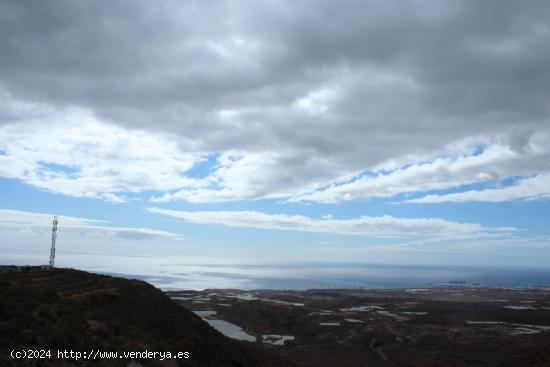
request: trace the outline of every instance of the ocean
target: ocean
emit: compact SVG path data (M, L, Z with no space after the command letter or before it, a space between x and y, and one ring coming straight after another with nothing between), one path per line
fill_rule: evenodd
M531 287L550 286L550 268L488 267L445 265L327 263L259 264L220 263L218 258L210 262L208 258L193 259L185 257L165 256L123 256L88 254L65 254L56 259L56 266L74 268L97 273L144 280L164 290L226 288L249 290L253 289L300 290L316 288L364 288L368 289L433 287L444 285L455 285L497 287ZM29 253L16 255L3 254L0 258L0 264L5 265L45 265L47 261L42 254Z

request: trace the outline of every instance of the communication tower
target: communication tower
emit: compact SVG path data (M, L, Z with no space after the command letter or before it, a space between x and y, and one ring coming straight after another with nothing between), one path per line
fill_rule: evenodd
M55 244L57 235L58 217L54 216L53 222L52 233L51 245L50 256L49 264L50 268L54 268L55 256Z

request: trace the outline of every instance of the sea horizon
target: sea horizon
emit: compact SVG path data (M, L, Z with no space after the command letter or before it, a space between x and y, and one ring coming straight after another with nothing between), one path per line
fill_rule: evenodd
M223 263L217 258L192 258L181 256L124 256L132 259L121 266L119 256L113 255L83 254L67 254L57 259L56 266L62 268L72 268L100 274L143 280L163 290L201 290L218 288L248 290L262 289L285 290L300 290L326 288L374 289L425 288L445 286L496 287L511 288L534 287L550 287L550 269L545 267L502 265L494 266L434 264L404 264L344 262L253 263L231 259ZM5 255L0 259L1 265L33 266L46 265L46 260L43 254L30 252L26 254Z

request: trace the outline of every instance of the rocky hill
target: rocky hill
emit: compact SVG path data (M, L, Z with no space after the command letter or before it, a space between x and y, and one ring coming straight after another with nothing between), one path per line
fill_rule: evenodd
M173 302L163 292L144 282L94 274L70 269L48 269L36 267L0 267L0 366L70 366L74 365L113 366L275 366L289 366L276 356L259 345L228 339L191 312ZM164 359L125 358L88 360L58 359L57 350L87 353L87 358L96 351L131 352L188 352L190 358ZM38 350L50 350L51 357L14 360L10 355L13 350L19 351Z

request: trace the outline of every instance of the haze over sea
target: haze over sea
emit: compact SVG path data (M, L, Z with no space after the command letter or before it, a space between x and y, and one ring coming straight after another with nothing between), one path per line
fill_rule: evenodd
M388 264L346 263L245 264L231 263L219 258L204 258L176 256L121 256L90 254L65 254L57 259L56 266L61 267L69 267L99 273L144 280L164 290L220 288L248 289L286 289L299 290L317 288L408 288L441 286L449 283L495 287L527 287L550 286L550 270L536 267L482 267L447 265L410 265ZM43 252L28 252L23 254L1 256L0 263L19 265L45 265L47 258Z

